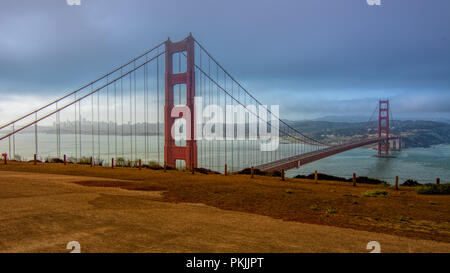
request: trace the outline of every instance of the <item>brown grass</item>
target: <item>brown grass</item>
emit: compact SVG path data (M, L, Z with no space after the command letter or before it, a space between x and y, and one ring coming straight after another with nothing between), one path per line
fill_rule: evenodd
M350 183L340 182L321 181L317 184L307 180L289 179L284 183L278 178L256 176L252 179L246 175L218 175L192 174L180 171L144 170L125 168L118 168L92 167L79 165L45 164L11 163L7 165L0 165L0 170L19 171L59 174L64 174L130 180L134 182L102 181L83 181L75 183L87 186L102 187L115 187L129 190L148 191L164 191L164 201L179 203L180 202L201 203L223 209L263 215L290 221L350 228L416 238L450 242L450 198L446 196L428 196L418 195L412 188L402 187L397 192L394 188L370 185L360 185L353 187ZM389 194L370 197L362 196L365 192L376 189L386 190Z

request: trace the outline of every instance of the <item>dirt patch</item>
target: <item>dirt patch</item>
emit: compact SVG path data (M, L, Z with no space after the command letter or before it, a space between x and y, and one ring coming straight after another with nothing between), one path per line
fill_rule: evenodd
M42 165L34 169L40 173L9 171L0 171L0 252L68 252L65 245L72 240L80 242L83 252L274 252L367 252L366 246L369 241L378 241L382 246L382 252L450 252L450 243L412 239L400 236L336 227L281 220L256 214L235 211L242 197L236 193L250 191L250 195L255 194L253 187L262 191L274 192L274 196L264 193L261 200L257 199L250 205L240 204L244 209L257 211L258 206L264 207L266 203L274 207L269 212L286 217L295 212L286 213L294 201L287 199L285 204L265 199L275 196L296 196L311 201L317 198L317 189L323 186L328 189L329 194L341 197L339 185L306 182L293 185L260 178L250 179L245 176L196 175L180 172L159 173L155 171L121 170L115 171L99 168L81 167L74 165L66 168ZM448 228L444 221L439 227L434 220L417 221L405 214L390 225L392 230L401 229L397 222L402 222L410 229L429 227L429 233ZM327 219L352 219L343 208L319 205L315 207L320 215L329 211ZM182 198L203 200L203 203L188 203L176 201L182 199L179 192L191 192L193 187L203 191ZM219 196L218 206L223 206L224 200L229 199L230 210L222 210L205 204L215 196ZM168 188L163 199L160 191L133 190L147 186ZM378 225L385 220L364 216L363 220ZM49 174L42 171L77 173L81 176ZM342 197L349 198L361 198L356 192ZM99 187L96 181L101 179L107 187ZM76 182L89 182L90 186L82 186ZM441 199L435 199L434 205L440 206ZM135 186L124 190L119 186ZM204 191L212 193L207 199ZM116 181L119 176L127 181ZM376 200L380 197L370 197L369 200ZM371 214L364 208L363 213ZM368 189L357 189L364 192ZM88 174L96 174L96 178ZM169 196L171 190L174 197ZM346 193L348 188L342 188Z
M142 183L136 182L111 181L105 180L95 180L91 181L83 181L73 182L76 184L92 187L115 187L128 190L149 191L164 191L168 189L166 188L168 187L147 185Z
M181 203L179 202L200 203L222 209L257 214L288 221L325 225L377 232L422 239L450 242L450 198L446 196L434 196L418 195L413 187L401 187L397 192L391 187L376 185L360 185L355 187L345 182L320 181L316 184L312 180L302 179L288 179L284 183L277 177L255 176L254 180L247 175L192 174L180 171L142 170L127 168L110 168L82 166L78 165L65 166L58 164L39 164L35 166L28 164L13 163L6 166L0 164L0 170L11 170L78 175L126 180L131 182L105 181L89 181L75 182L82 186L118 188L134 191L163 191L163 199L168 202ZM378 195L368 195L372 190L385 193Z

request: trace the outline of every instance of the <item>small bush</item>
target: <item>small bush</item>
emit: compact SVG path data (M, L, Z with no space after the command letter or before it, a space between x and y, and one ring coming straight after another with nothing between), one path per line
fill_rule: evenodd
M388 183L384 181L372 178L362 176L356 178L356 182L360 184L371 184L385 186L389 186L389 183ZM352 178L346 179L346 178L329 175L321 173L318 173L318 180L338 181L343 182L352 182L353 180ZM298 175L293 178L303 179L307 179L312 180L315 178L315 174L313 173L306 176L304 175Z
M352 194L345 194L342 196L347 197L358 197L356 195Z
M118 157L115 164L117 166L124 167L125 165L125 159L121 157Z
M59 158L47 158L45 161L45 163L64 163L64 161Z
M91 163L91 159L88 157L83 157L79 158L77 163L80 164L89 164Z
M95 163L96 165L103 166L104 162L104 160L99 158L97 158L96 160L95 158Z
M446 195L450 194L450 184L427 184L425 185L419 186L417 190L418 194L446 194Z
M294 190L288 189L286 191L287 194L291 194L295 192L292 191Z
M381 190L377 189L375 190L369 190L363 193L362 192L362 196L367 197L375 197L380 195L387 196L388 194L389 193L385 190Z
M149 165L144 165L142 166L153 170L160 170L164 168L157 162L153 161L149 161L148 164Z
M326 214L336 214L338 211L336 209L332 208L328 208L326 211Z
M421 184L415 180L409 179L407 180L403 183L400 185L403 186L413 187L423 185Z
M195 168L194 171L198 173L205 174L220 174L220 173L213 170L208 169L204 168Z
M281 172L279 171L262 171L258 169L254 169L254 175L268 176L275 177L281 177ZM247 168L238 172L238 174L251 174L251 168Z
M74 157L68 157L66 160L67 162L72 163L76 163L76 158Z
M408 222L413 219L410 217L399 216L397 219L402 222Z
M315 205L313 205L309 208L314 211L318 210L318 207Z

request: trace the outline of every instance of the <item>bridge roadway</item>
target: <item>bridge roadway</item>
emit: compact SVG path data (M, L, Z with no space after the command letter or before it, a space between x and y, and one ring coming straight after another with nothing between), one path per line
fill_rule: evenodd
M398 138L398 137L384 137L380 138L376 138L368 139L356 142L346 143L338 145L331 146L327 148L317 151L301 154L267 163L256 166L254 168L264 171L268 171L287 170L295 168L299 168L301 166L324 158L340 153L360 147Z

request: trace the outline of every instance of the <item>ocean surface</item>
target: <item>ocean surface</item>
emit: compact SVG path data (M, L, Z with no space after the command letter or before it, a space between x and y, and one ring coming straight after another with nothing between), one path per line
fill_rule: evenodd
M444 182L450 182L450 144L431 146L430 148L410 148L397 152L391 153L397 157L393 158L382 158L374 157L377 151L369 148L359 148L318 161L304 166L299 169L294 169L287 172L288 177L292 177L301 174L308 174L313 173L315 169L323 173L348 178L352 177L354 171L359 176L365 176L382 180L392 183L395 181L395 176L399 176L400 183L408 179L414 179L421 183L434 182L438 176Z
M307 175L312 173L316 170L321 173L349 178L355 173L359 176L365 176L382 180L391 183L395 182L395 176L399 176L401 183L408 179L413 179L423 183L434 182L438 176L443 182L450 182L450 144L432 146L428 148L410 148L397 152L393 152L394 158L380 158L374 157L377 151L370 148L359 148L305 165L300 168L287 171L286 176L293 177L299 174ZM81 154L80 156L79 135L77 137L77 145L75 150L75 135L61 135L60 155L66 154L67 158L72 157L91 157L104 159L104 165L108 165L111 158L123 157L127 159L141 159L145 162L150 161L158 162L163 166L164 158L164 136L133 136L133 146L131 146L131 136L124 136L122 145L122 137L107 136L93 137L89 135L81 135ZM222 172L226 160L229 171L236 171L246 166L256 165L254 161L258 154L258 147L256 143L247 153L243 148L244 143L234 142L216 144L207 142L198 142L198 148L199 166L212 169ZM23 160L31 160L35 151L35 145L34 134L22 133L15 136L15 146L12 138L0 142L0 152L19 155ZM40 159L44 160L48 157L56 157L56 135L40 133L38 137L38 154ZM293 149L287 144L280 144L279 156L283 156ZM227 145L227 153L225 153L225 145Z

